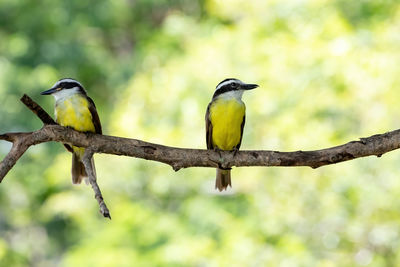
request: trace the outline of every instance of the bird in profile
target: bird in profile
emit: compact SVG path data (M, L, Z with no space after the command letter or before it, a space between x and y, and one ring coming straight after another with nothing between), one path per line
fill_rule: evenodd
M237 79L232 78L228 78L219 83L216 88L211 102L208 105L205 117L206 125L206 137L207 149L230 151L238 151L241 144L245 122L245 105L242 100L242 96L245 91L257 88L259 86L255 84L247 84ZM230 169L224 169L218 168L217 170L215 188L221 191L227 189L228 185L231 186L231 173Z
M94 102L87 94L82 84L75 80L70 78L63 78L55 83L52 88L41 93L43 95L53 95L55 99L55 112L56 122L62 126L70 127L77 131L84 132L89 132L102 134L102 130L98 114ZM84 148L72 146L72 167L71 171L73 184L80 184L83 179L87 180L88 175L87 174L82 160L85 150ZM94 174L96 174L93 157L91 161Z

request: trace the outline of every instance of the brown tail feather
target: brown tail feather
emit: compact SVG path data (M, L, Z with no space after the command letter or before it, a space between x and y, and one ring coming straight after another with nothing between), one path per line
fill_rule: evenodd
M226 190L228 186L232 187L231 182L231 172L232 171L228 170L217 169L216 179L215 188L219 190L219 191Z
M72 153L72 166L71 170L72 178L72 183L75 184L80 184L83 179L87 177L86 171L84 166L82 162L80 160L79 156L74 153Z

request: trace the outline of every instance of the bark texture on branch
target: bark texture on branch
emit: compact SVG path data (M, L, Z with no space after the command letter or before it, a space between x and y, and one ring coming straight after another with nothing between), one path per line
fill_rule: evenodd
M71 145L88 148L89 153L102 153L127 156L162 162L171 166L176 171L182 168L195 167L220 167L224 168L246 166L308 166L314 168L322 166L373 155L380 157L384 153L400 148L400 130L375 135L334 147L319 150L286 152L263 150L246 151L242 150L236 153L201 149L188 149L165 146L134 139L88 133L78 132L68 128L57 125L46 112L25 94L21 101L29 107L45 124L42 128L34 132L18 133L7 133L0 135L0 140L5 140L13 143L12 149L0 164L0 182L21 156L30 146L46 142L55 141ZM100 189L93 184L93 176L91 182L96 197L102 210L103 215L108 212L101 195ZM90 169L86 161L85 167L90 174Z
M5 135L0 135L0 139L8 140L12 139L17 140L24 138L23 145L28 146L51 141L55 141L81 147L89 147L93 153L101 153L133 157L156 161L168 164L176 171L181 168L196 167L218 167L228 168L234 166L238 167L243 166L308 166L314 168L322 166L373 155L378 156L393 150L400 148L400 130L380 134L347 143L342 145L324 149L311 151L304 151L284 152L264 150L238 151L235 156L232 152L197 149L191 149L171 147L147 142L139 140L119 137L78 132L58 125L46 125L42 128L34 132L26 133L9 133Z

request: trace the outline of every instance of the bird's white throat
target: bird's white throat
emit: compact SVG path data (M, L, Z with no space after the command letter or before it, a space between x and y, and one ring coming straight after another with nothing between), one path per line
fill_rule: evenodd
M236 98L237 100L241 100L242 98L242 97L244 90L233 90L235 91L230 91L223 93L216 97L218 98L229 99Z
M79 93L79 88L77 87L72 87L74 88L67 89L63 89L52 94L54 97L56 101L58 101L71 96L75 94Z

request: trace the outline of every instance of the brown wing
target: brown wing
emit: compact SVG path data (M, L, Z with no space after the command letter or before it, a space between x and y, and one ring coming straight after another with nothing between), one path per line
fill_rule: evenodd
M240 140L237 146L236 145L236 149L239 149L241 145L243 134L244 127L245 123L245 119L246 117L244 114L243 119L243 120L241 124L241 131Z
M87 97L87 98L89 102L89 111L91 112L93 123L95 128L95 132L98 134L102 134L102 129L99 117L97 112L96 107L93 101L90 97Z
M206 137L207 149L212 149L214 148L212 142L212 133L213 127L210 118L209 119L210 113L210 109L211 103L210 103L207 108L207 109L205 117L206 131Z

